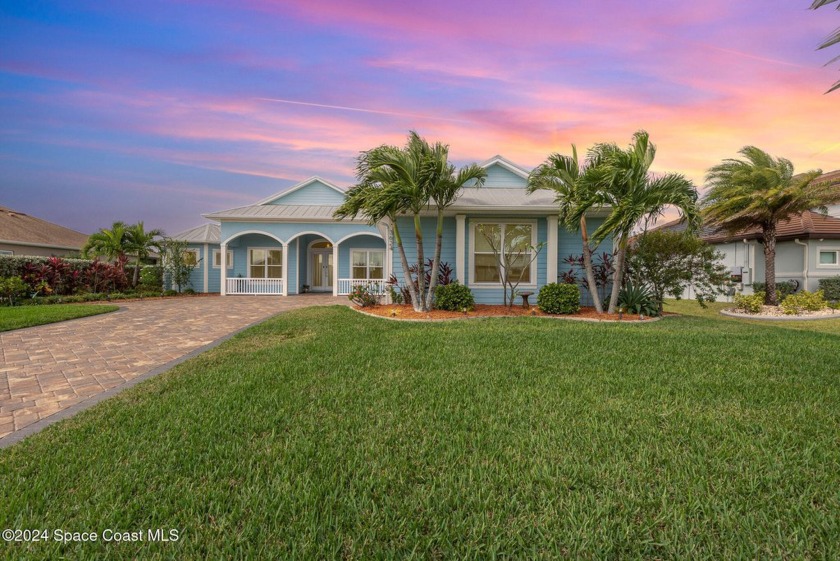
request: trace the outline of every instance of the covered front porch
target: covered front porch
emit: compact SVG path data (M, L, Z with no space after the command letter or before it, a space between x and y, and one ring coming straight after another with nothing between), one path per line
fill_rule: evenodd
M387 241L387 229L384 234L372 226L361 231L357 226L348 232L336 231L336 226L350 226L332 224L330 228L322 228L291 233L285 240L269 228L234 232L221 243L220 283L222 295L280 295L285 296L309 293L324 293L336 296L349 294L354 286L365 285L380 295L386 293L386 283L390 274L391 250ZM233 260L232 268L227 262Z

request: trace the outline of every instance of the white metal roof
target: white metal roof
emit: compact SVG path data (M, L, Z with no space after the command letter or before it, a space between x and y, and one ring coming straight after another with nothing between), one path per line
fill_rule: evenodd
M301 220L333 220L333 213L340 207L334 206L312 205L288 205L265 204L261 205L252 205L220 211L202 215L206 218L217 220L224 219L228 220L235 219L278 220L296 221Z
M204 225L193 228L172 236L173 239L184 241L191 243L220 243L220 225L209 223Z

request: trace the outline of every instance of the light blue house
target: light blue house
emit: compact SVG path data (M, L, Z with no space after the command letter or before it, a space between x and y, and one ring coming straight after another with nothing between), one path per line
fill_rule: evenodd
M305 292L325 292L345 296L355 284L367 284L377 291L386 292L385 285L392 274L403 284L403 272L398 253L393 244L393 225L387 222L370 225L364 220L336 220L332 215L345 199L345 190L322 178L312 177L284 191L270 196L252 205L204 214L205 218L214 222L178 234L175 238L187 241L198 264L190 281L195 291L237 295L296 295ZM452 267L455 277L471 289L477 303L501 303L503 294L493 252L478 228L488 226L502 238L514 227L519 235L530 236L532 246L544 245L526 273L518 289L537 291L570 267L562 262L569 255L581 253L581 237L558 225L557 206L552 192L540 191L529 195L526 191L528 171L499 155L481 164L488 174L483 188L466 188L446 214L441 260ZM406 218L399 222L409 263L416 260L412 221ZM433 256L436 219L431 212L423 222L426 256ZM588 219L591 232L601 223L602 218L595 213ZM611 245L606 242L597 251L611 251Z

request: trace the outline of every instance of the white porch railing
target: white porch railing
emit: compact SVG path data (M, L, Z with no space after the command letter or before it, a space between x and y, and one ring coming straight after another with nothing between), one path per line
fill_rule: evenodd
M338 295L349 295L353 286L359 285L366 285L376 294L386 294L386 280L352 279L338 279Z
M232 295L281 295L283 292L283 279L269 278L228 278L226 281L226 293Z

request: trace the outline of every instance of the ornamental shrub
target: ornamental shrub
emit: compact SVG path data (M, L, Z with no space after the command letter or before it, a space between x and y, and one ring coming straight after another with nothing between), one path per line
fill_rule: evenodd
M764 304L765 296L764 292L757 292L751 295L735 294L734 298L734 302L736 309L743 311L743 312L753 314L761 312Z
M367 307L377 305L379 300L378 295L374 293L370 286L360 284L352 287L351 291L348 297L353 303L361 307Z
M819 289L823 292L826 299L830 301L840 301L840 275L835 277L819 279Z
M470 289L456 280L446 285L438 285L435 289L435 308L448 311L454 311L473 310L475 305L474 297Z
M784 313L790 315L798 314L804 311L819 311L825 309L828 305L822 289L812 293L807 291L803 291L799 293L788 296L785 300L781 302L780 306Z
M626 282L619 294L618 303L619 307L630 313L641 315L656 316L659 314L660 304L653 291L647 285L638 283Z
M14 276L0 278L0 296L2 296L3 302L13 306L16 300L26 295L28 288L26 284L21 278Z
M781 303L782 301L790 295L795 293L798 283L791 281L782 281L776 283L777 297ZM752 285L754 293L766 293L766 284L762 282L754 282Z
M550 314L572 314L578 312L580 308L580 289L576 284L560 283L549 283L540 289L537 299L537 306L544 312Z

